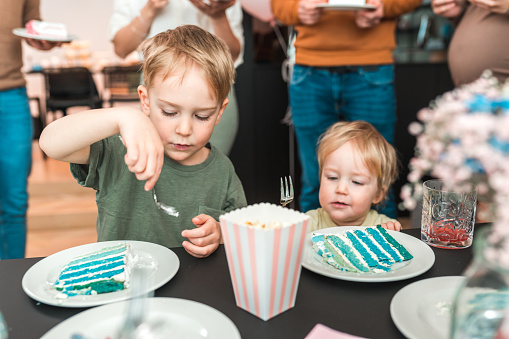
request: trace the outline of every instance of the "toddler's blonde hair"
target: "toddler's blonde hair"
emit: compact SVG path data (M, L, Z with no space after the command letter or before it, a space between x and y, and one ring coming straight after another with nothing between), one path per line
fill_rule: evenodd
M160 33L144 41L140 47L144 58L143 71L145 86L150 88L155 78L161 76L162 80L178 71L182 71L184 77L187 69L191 67L196 66L201 69L212 93L217 102L222 103L227 96L234 81L235 70L230 51L225 43L219 38L198 26L190 25L184 25Z
M382 193L383 200L387 197L387 193L390 186L397 178L397 173L398 161L394 147L388 143L385 139L370 123L363 121L355 121L351 122L339 122L329 127L325 133L321 136L317 153L319 168L320 181L323 168L324 161L327 156L348 142L359 152L361 158L368 170L376 176L378 191Z

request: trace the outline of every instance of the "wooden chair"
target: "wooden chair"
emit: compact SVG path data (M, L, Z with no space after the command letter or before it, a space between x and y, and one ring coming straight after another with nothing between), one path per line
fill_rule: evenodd
M138 86L141 84L142 79L141 64L134 64L136 65L124 66L108 66L104 67L102 72L104 76L104 88L108 95L106 100L111 108L115 102L127 102L138 101L139 97L137 91Z

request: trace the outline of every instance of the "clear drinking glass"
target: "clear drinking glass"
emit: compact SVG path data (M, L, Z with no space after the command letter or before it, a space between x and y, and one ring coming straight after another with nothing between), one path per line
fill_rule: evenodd
M452 304L452 310L450 338L455 339L482 338L508 338L509 330L508 316L509 296L509 266L503 264L503 260L494 259L506 254L509 243L509 235L498 235L493 239L491 229L481 229L476 237L474 244L474 259L465 272L466 279L457 292Z
M462 192L458 192L446 189L444 181L440 180L429 180L423 183L423 199L421 229L421 239L429 245L442 248L465 248L471 246L473 239L473 235L476 211L477 193L476 187L472 185L470 190Z
M0 313L0 339L8 339L8 329L3 316L1 312Z

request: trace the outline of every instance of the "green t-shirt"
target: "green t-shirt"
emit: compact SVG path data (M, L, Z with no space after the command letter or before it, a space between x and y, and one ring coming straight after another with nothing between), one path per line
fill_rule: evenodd
M119 240L137 240L155 243L168 247L180 247L185 239L181 235L182 230L196 228L191 219L200 214L208 214L218 221L221 214L247 205L244 190L231 162L226 156L213 147L208 158L201 164L190 166L181 165L169 158L165 157L161 174L155 186L158 200L165 204L176 208L179 213L178 217L167 215L156 206L152 193L144 190L144 181L137 180L134 174L129 171L124 161L126 150L119 137L115 135L93 144L90 151L90 165L71 164L71 172L81 186L95 188L98 210L97 227L98 241Z

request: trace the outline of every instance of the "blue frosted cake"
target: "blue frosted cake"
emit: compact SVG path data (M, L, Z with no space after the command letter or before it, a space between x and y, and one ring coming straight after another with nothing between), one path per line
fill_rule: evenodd
M349 230L342 234L324 234L314 233L312 236L313 247L318 254L322 256L327 263L340 270L352 272L373 272L377 273L390 271L393 264L414 258L403 245L402 245L383 228L379 224L378 226Z
M63 267L56 281L52 287L61 292L56 298L65 298L77 295L91 295L112 292L124 289L128 287L132 260L131 255L130 244L123 243L118 245L104 248L100 250L75 258L69 263Z

